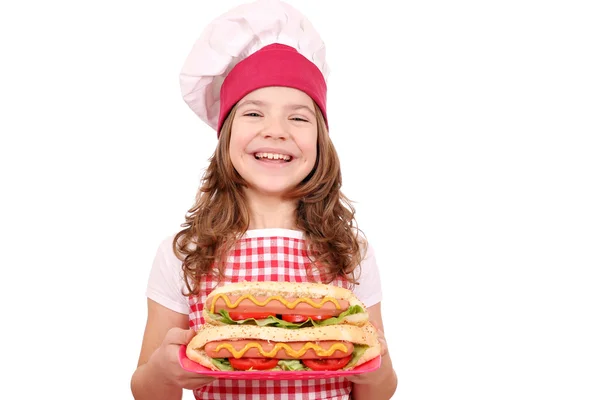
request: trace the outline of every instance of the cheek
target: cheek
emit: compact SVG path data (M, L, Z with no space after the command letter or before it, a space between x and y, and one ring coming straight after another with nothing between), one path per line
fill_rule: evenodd
M229 149L229 159L234 169L239 172L241 167L243 168L244 159L244 155L246 154L244 145L241 141L230 140Z
M232 158L239 155L240 152L242 148L240 142L232 139L229 145L229 153Z
M244 153L248 142L248 138L242 133L233 133L236 131L232 131L232 134L230 140L229 146L229 150L230 156L234 157L238 157Z
M300 147L305 158L310 159L308 160L314 161L316 158L317 151L317 147L316 136L313 140L313 138L309 139L305 139L298 143Z

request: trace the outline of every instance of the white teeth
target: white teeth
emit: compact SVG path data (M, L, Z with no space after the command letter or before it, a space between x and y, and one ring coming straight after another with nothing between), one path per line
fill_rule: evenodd
M291 160L291 156L282 154L274 153L267 153L261 152L263 153L256 153L255 156L257 159L264 158L272 159L277 160L281 159L282 160L287 161Z

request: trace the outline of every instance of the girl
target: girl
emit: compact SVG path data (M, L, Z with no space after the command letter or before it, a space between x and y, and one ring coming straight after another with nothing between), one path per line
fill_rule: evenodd
M184 98L193 110L218 133L218 143L202 181L194 207L189 210L182 230L164 241L158 250L148 284L148 316L138 366L132 377L132 391L136 399L181 399L183 388L193 390L196 399L252 399L307 398L373 400L390 398L396 389L396 378L384 339L381 309L381 285L373 251L356 227L353 208L341 191L340 163L329 136L326 109L326 68L323 43L308 21L289 5L277 1L262 0L233 9L210 24L191 52L183 69L181 81ZM321 380L275 381L215 380L210 377L184 371L179 365L177 356L180 346L188 343L203 320L201 315L204 302L215 286L244 280L319 281L352 289L368 308L371 321L379 328L383 351L381 369L367 374Z

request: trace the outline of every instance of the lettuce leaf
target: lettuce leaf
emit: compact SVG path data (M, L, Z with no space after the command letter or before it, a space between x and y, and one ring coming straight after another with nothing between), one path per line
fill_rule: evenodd
M212 318L223 323L235 325L236 324L248 324L262 326L268 326L292 329L296 329L311 326L322 326L339 324L346 317L350 315L366 312L358 305L354 305L336 317L329 318L322 321L315 321L310 318L306 322L298 323L288 322L274 316L270 316L265 319L256 319L252 318L236 321L231 319L231 318L227 310L222 310L217 314L211 314Z
M352 357L349 362L343 369L347 369L353 367L359 360L368 348L369 346L365 345L355 344L354 347L353 354L352 352Z
M211 361L219 370L224 371L233 371L234 369L227 358L212 358Z
M287 360L283 359L278 362L278 367L285 371L296 371L309 370L309 368L305 367L303 364L300 360Z
M316 325L321 326L332 325L341 323L342 320L347 316L361 313L366 312L359 305L355 305L353 306L352 306L347 310L341 313L339 316L330 318L322 321L317 321Z
M292 323L288 322L275 317L271 316L265 319L256 319L252 318L238 321L232 320L229 314L226 310L221 310L219 314L211 314L212 318L223 323L232 325L239 324L239 325L246 324L262 326L269 326L287 328L293 329L295 328L299 328L302 324Z

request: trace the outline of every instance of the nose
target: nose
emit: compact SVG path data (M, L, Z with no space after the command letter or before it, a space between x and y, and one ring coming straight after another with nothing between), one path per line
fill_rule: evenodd
M278 117L272 116L274 117L265 118L265 124L263 129L261 133L264 138L281 139L285 140L285 139L289 138L289 134L287 125L285 119Z

